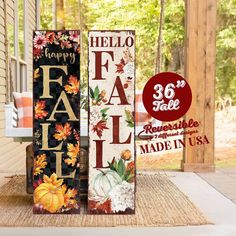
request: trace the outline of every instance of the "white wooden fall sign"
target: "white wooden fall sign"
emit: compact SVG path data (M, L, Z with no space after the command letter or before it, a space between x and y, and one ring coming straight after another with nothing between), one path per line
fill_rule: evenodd
M133 214L135 210L135 161L134 126L135 71L135 35L134 31L90 31L88 36L89 50L89 143L89 176L88 207L89 213L96 214Z

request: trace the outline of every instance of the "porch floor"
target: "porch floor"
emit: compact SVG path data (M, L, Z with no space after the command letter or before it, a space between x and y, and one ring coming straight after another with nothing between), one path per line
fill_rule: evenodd
M233 167L229 168L224 168L218 169L214 172L216 173L199 173L198 175L202 178L213 187L229 199L236 204L236 167Z
M19 142L15 142L10 138L0 138L0 187L7 182L11 176L16 175L26 174L26 146L30 144L30 142L25 142L21 143ZM236 168L218 168L215 173L199 173L198 175L212 186L221 193L236 204Z

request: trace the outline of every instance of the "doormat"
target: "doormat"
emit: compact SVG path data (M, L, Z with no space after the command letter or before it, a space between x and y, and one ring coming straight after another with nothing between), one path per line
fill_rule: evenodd
M52 226L63 227L113 227L117 226L130 227L143 227L147 226L151 227L160 226L177 226L198 225L211 224L190 200L187 196L178 189L165 175L161 174L144 175L138 174L137 179L136 206L136 211L134 215L86 215L87 209L85 208L86 204L81 204L81 215L34 215L32 211L33 196L25 193L26 176L15 176L11 178L9 182L4 185L0 188L0 210L1 214L0 221L0 226L13 227L48 227Z

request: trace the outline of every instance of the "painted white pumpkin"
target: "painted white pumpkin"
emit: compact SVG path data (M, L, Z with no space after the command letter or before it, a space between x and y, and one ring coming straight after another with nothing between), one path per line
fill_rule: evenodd
M109 197L109 193L112 189L112 188L118 184L120 184L122 181L121 177L115 171L111 170L103 170L105 171L99 170L102 172L98 174L97 175L94 179L93 184L93 189L98 197Z

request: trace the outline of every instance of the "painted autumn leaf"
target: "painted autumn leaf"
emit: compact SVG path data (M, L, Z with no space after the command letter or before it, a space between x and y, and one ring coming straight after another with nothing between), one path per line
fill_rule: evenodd
M98 212L102 214L106 213L107 214L112 213L111 204L111 200L109 199L105 200L107 201L98 202L93 200L89 200L88 203L89 209L94 210L96 212Z
M34 110L35 110L35 119L42 119L48 115L48 112L44 110L46 106L46 101L39 101L37 102L36 102Z
M127 124L128 127L134 127L134 116L132 112L128 110L125 110L125 112L126 120L125 120Z
M65 140L71 133L71 127L69 123L67 123L63 126L62 124L56 124L56 128L55 126L56 133L54 134L54 138L60 141L61 140Z
M119 64L115 64L117 68L116 69L116 73L120 73L120 74L124 73L124 70L123 69L125 65L125 62L123 58L122 58Z
M98 137L100 138L102 137L102 133L104 129L109 129L106 125L106 121L100 120L97 124L93 126L92 131L97 133Z
M74 95L78 93L79 91L79 82L76 76L71 75L69 78L68 83L68 84L64 86L65 89L67 93L71 94L75 94Z
M59 179L58 181L57 177L58 178L56 174L57 173L53 173L50 177L46 175L43 176L43 182L46 183L50 183L55 187L60 187L62 185L63 181L63 179Z
M77 144L74 145L70 143L68 143L67 146L67 156L68 154L69 158L67 158L63 161L68 165L70 165L75 166L75 165L79 151L79 145Z
M46 159L46 157L47 159L46 154L40 154L42 155L37 155L36 160L35 158L33 170L34 176L36 176L40 174L41 173L43 173L43 169L45 168L47 164Z
M47 32L46 35L46 39L48 43L53 44L53 43L55 39L55 32Z
M64 197L64 206L67 208L74 208L74 204L75 206L77 202L76 199L74 199L76 196L78 192L75 188L71 189L69 188L65 194Z
M39 68L38 68L34 70L34 73L33 78L36 79L40 77Z
M130 161L132 162L128 163L127 167L126 168L128 172L129 170L131 174L134 174L134 167L135 169L134 161Z

